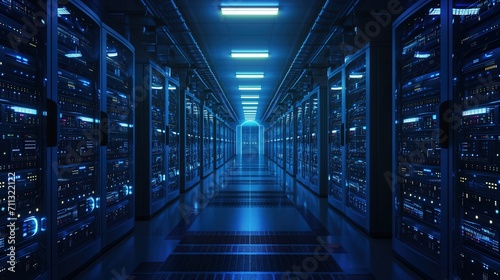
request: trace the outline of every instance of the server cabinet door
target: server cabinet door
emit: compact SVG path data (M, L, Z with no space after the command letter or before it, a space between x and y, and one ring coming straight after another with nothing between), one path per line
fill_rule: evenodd
M168 167L168 196L167 203L177 198L180 193L180 150L180 134L179 118L180 120L179 112L180 102L179 97L180 91L178 81L174 80L170 77L168 88L168 118L169 134L168 141L169 139L168 156L169 160Z
M444 236L441 217L443 192L441 169L441 152L437 119L438 107L442 100L440 82L441 65L440 60L441 22L440 1L428 1L412 8L412 12L402 16L395 24L394 35L394 73L393 78L395 115L394 116L394 143L392 180L394 192L393 229L393 248L396 253L415 265L417 269L433 279L441 278L441 270L443 251L442 241Z
M454 38L453 42L455 57L453 64L454 89L452 129L456 129L454 154L456 163L454 172L455 200L452 206L456 222L453 258L452 262L454 275L462 279L500 279L500 273L500 192L498 188L500 181L500 73L499 67L500 59L500 17L500 4L496 1L458 1L453 1Z
M57 204L52 206L57 208L55 217L56 227L51 229L53 234L52 245L55 255L55 262L57 269L57 277L64 277L96 255L101 248L102 229L100 223L101 216L100 199L102 195L99 164L101 156L99 147L102 143L100 121L100 95L98 91L101 85L100 61L101 49L101 28L95 15L87 8L78 2L74 1L58 5L57 44L57 98L60 109L59 121L60 127L60 140L57 146L57 158L53 167L57 174L57 192L52 195Z
M105 38L104 66L105 72L105 95L103 106L106 110L101 118L101 123L103 127L103 141L107 142L104 148L105 152L104 164L102 164L104 191L102 199L106 201L104 205L105 210L103 243L105 247L123 236L133 228L134 222L135 203L134 198L135 190L134 169L134 122L135 118L134 111L134 85L135 70L134 49L125 39L106 27Z
M344 112L343 105L344 75L343 68L339 68L329 77L328 100L328 186L329 190L328 199L331 205L342 212L345 203L344 196L344 184L343 177L344 171L343 152L345 127L343 119Z
M46 76L47 62L45 57L46 47L47 27L38 29L36 35L22 29L27 24L22 20L27 20L33 25L33 14L39 10L46 10L46 5L42 2L39 6L33 2L21 1L1 1L0 6L0 82L0 232L0 262L0 278L9 279L21 279L48 278L48 251L47 222L49 194L45 178L47 155L45 136L48 131L43 128L47 125L44 117L45 103L47 95L43 82ZM51 111L52 117L56 119L55 112Z

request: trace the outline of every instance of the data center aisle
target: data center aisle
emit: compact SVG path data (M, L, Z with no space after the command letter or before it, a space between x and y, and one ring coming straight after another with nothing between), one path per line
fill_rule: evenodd
M396 260L392 256L390 239L371 239L329 208L326 199L319 199L265 157L246 156L232 160L170 206L158 216L147 222L137 222L135 232L98 259L75 278L82 279L291 279L420 279Z

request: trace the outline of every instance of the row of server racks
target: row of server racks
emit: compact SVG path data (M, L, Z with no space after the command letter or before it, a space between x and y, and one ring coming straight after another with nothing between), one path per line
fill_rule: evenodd
M435 0L431 1L411 1L412 5L393 22L392 44L371 43L346 58L344 65L328 72L326 127L316 125L315 117L321 119L321 108L315 109L316 90L307 95L266 129L266 152L269 157L317 194L322 193L316 189L316 157L321 157L321 146L317 149L315 137L326 138L326 173L319 166L319 176L327 176L329 204L371 235L378 236L392 235L393 253L429 279L500 279L500 156L500 71L498 65L500 58L500 3L495 0L465 1ZM392 63L392 73L382 67Z
M134 47L127 40L103 23L96 14L79 1L61 1L54 5L43 1L0 1L0 145L2 149L0 155L0 279L57 279L70 277L75 271L109 248L133 229L136 219L149 218L187 189L183 184L200 175L193 171L207 156L214 166L219 166L235 154L234 130L217 114L207 113L208 130L206 134L213 148L209 155L202 155L198 152L204 149L200 131L204 128L200 106L193 97L190 108L184 103L190 96L188 90L181 94L179 80L171 77L165 67L160 67L153 62L136 60Z
M386 179L386 172L391 171L391 113L391 73L382 67L391 59L391 44L373 43L362 48L347 58L345 63L336 69L328 71L328 80L327 87L317 87L294 104L266 130L266 151L267 155L304 185L320 197L327 197L330 204L371 236L391 236L391 186Z
M323 115L319 112L327 109L319 107L326 102L321 102L326 96L324 87L317 87L305 96L299 101L291 106L286 113L276 119L265 131L265 151L266 155L291 174L296 176L298 180L309 188L318 195L325 195L326 189L319 187L326 182L320 180L325 171L320 169L321 161L326 159L322 154L326 148L320 135L324 135L321 128L325 123L319 119Z

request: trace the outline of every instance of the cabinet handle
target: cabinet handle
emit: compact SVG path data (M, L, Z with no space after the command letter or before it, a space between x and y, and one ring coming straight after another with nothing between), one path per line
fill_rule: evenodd
M101 137L100 146L107 146L107 145L109 141L109 121L108 114L102 111L100 113L100 127Z
M166 125L165 132L165 145L168 146L169 144L170 137L169 137L170 135L169 130L170 132L170 128L169 125Z
M449 148L449 140L450 118L445 118L445 114L447 114L451 113L450 108L450 101L444 101L439 105L438 120L438 131L439 135L438 138L439 142L439 146L442 148Z
M340 130L341 146L344 146L345 144L345 124L343 123L342 122Z
M54 147L58 145L59 141L59 132L60 128L59 115L59 108L56 102L50 99L47 99L47 146L50 147Z

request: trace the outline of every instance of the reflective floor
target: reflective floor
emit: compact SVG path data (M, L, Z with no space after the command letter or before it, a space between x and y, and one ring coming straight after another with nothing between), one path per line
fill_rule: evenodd
M76 279L259 279L421 279L392 256L391 239L371 239L330 207L326 199L320 199L265 157L246 156L231 160L149 221L137 221L135 231L110 250L98 258L79 274Z

